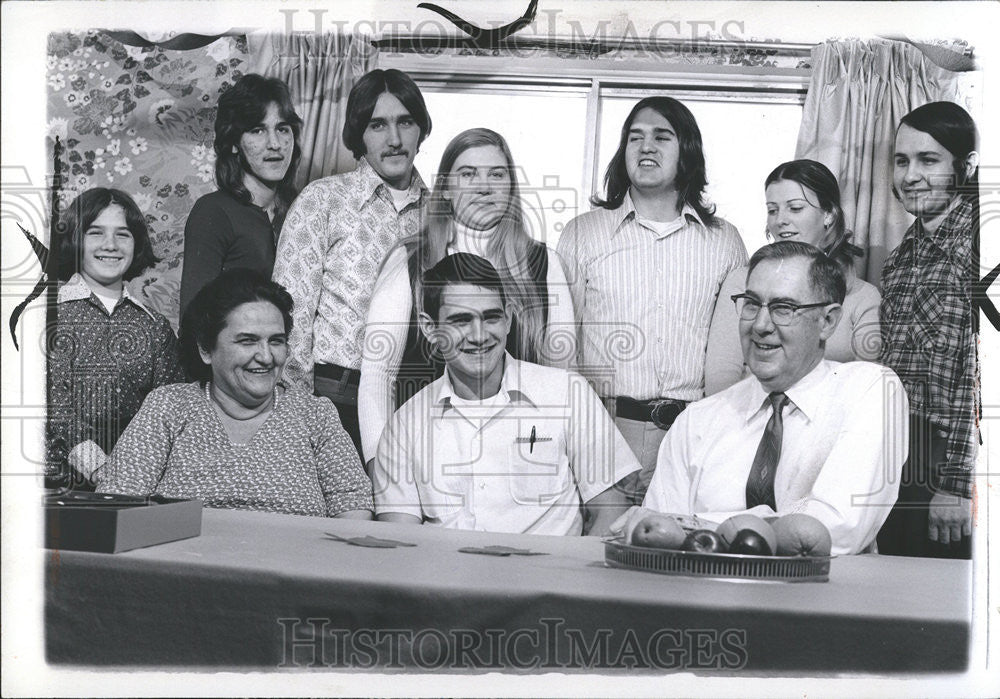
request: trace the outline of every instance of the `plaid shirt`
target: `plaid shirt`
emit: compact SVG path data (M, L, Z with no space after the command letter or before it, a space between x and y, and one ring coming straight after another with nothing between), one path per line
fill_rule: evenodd
M912 414L922 416L947 435L947 465L937 471L937 485L941 490L970 498L978 438L977 352L974 333L971 288L974 277L973 247L974 233L978 225L978 202L973 198L964 197L933 233L925 232L918 219L912 224L898 248L887 259L882 272L881 328L883 345L881 361L895 371L906 387Z

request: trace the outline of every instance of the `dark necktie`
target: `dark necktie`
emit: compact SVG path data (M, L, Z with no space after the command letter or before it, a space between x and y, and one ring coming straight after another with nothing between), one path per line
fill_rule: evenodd
M767 424L755 455L746 487L746 509L762 504L770 506L775 511L774 479L777 466L780 458L783 432L782 409L790 401L784 393L779 392L768 395L772 408L772 414Z

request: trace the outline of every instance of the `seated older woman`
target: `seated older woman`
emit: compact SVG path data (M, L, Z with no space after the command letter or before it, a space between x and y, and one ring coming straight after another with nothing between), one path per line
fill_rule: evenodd
M287 336L291 328L292 297L280 286L255 271L237 269L226 271L196 294L181 324L181 352L190 372L201 380L192 383L172 385L153 391L118 442L104 469L97 474L98 492L200 498L210 507L245 509L305 515L371 519L373 506L371 483L361 468L356 451L331 401L285 387L279 382L288 355Z

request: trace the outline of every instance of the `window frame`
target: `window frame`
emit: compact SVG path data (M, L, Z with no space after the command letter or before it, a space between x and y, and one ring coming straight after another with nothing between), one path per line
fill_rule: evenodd
M584 166L580 182L580 201L586 201L601 188L602 166L597 160L601 129L602 99L608 97L640 99L649 95L665 94L681 99L751 103L804 105L812 72L811 68L777 68L768 66L673 64L661 57L627 58L623 60L504 56L470 56L446 54L401 53L390 48L379 56L378 67L399 69L411 76L421 89L481 93L509 96L542 92L583 95L587 97L585 141L582 145ZM812 45L763 43L757 50L808 58ZM652 49L697 52L709 47L726 48L730 42L704 41L694 46L679 43Z

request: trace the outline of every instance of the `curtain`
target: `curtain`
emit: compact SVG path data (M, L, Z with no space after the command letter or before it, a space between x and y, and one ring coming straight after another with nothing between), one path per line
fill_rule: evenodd
M952 101L963 104L961 75L938 66L912 45L894 40L876 39L867 41L854 40L832 41L816 46L812 52L813 75L806 100L797 144L796 157L816 160L826 165L838 177L847 227L854 232L854 240L866 253L858 268L859 276L878 285L883 261L899 243L912 220L895 199L892 190L893 153L895 129L901 118L914 108L933 101Z
M196 199L214 190L214 120L218 96L246 71L247 50L244 36L202 37L197 49L166 49L146 41L124 44L118 34L92 30L79 33L54 33L49 35L47 61L48 106L47 153L51 153L57 136L65 147L58 205L63 209L76 195L91 187L117 188L131 195L145 214L158 264L127 284L130 291L150 307L166 316L177 329L184 224Z
M305 34L251 34L248 38L252 60L251 72L282 79L289 85L296 110L303 121L301 140L302 157L295 182L299 188L315 179L355 169L355 158L343 144L341 135L345 118L347 98L357 79L376 66L377 50L367 38L360 35L324 34L309 33Z

